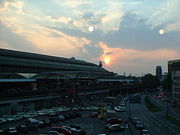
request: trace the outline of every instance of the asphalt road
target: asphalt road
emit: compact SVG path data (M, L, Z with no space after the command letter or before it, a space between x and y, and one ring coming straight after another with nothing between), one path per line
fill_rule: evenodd
M165 100L164 102L160 99L154 98L154 96L152 95L149 96L151 100L152 101L160 107L161 107L162 110L163 108L164 114L166 114L167 104L167 103ZM177 105L177 107L172 107L168 101L168 105L169 115L173 115L171 116L175 117L180 120L180 109Z
M138 117L138 119L142 121L146 126L146 128L150 131L152 135L180 135L180 131L179 128L178 128L174 125L173 124L163 120L161 117L162 116L163 116L164 112L158 113L154 113L149 111L146 107L144 103L142 102L143 103L130 104L130 108L132 116ZM135 134L139 134L139 133L138 129ZM162 113L163 113L162 115L161 113Z

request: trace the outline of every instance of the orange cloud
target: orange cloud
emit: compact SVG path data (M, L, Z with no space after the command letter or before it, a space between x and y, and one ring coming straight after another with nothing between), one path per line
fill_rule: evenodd
M35 47L42 53L47 53L51 55L55 55L62 56L66 57L77 56L81 55L83 53L87 53L86 49L83 47L86 45L90 43L91 43L91 41L83 37L78 38L78 37L71 36L59 31L53 29L37 26L38 31L32 31L28 33L27 32L26 39L31 42L32 42ZM54 36L55 35L57 36Z
M167 61L172 59L176 59L180 57L180 53L174 50L163 49L151 50L146 51L142 50L131 49L115 48L111 48L106 44L102 42L99 42L99 47L102 48L103 52L103 54L98 59L103 61L104 57L108 55L111 59L111 61L109 65L107 65L105 64L104 66L110 69L117 70L123 68L124 68L124 72L125 71L129 70L125 68L132 68L130 69L142 67L141 66L141 65L145 67L151 66L155 66L157 65L152 65L152 63L155 64L161 64L162 61L166 63L167 63Z

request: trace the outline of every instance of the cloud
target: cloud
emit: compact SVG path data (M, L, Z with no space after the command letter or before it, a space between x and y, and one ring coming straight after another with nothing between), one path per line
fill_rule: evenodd
M88 5L92 3L91 1L81 0L66 0L65 5L69 6L70 7L77 8L79 6L84 5Z
M81 55L83 53L87 53L85 46L91 43L91 41L83 37L81 37L79 38L68 35L60 31L46 27L36 26L36 28L34 28L39 30L37 31L32 31L26 35L26 39L34 44L42 53L46 53L48 54L62 56L66 57L77 56ZM56 34L56 36L53 35Z
M8 11L13 10L14 7L15 9L15 13L17 14L24 15L23 8L22 10L23 6L23 2L18 0L16 1L4 1L1 3L0 10L1 14L3 12L10 12Z
M168 23L164 29L165 29L165 32L169 32L176 31L180 32L180 20L179 22L176 22L169 24Z
M0 48L9 49L16 49L11 46L9 46L6 42L2 41L0 41Z
M100 40L108 44L112 47L130 48L135 49L146 50L151 49L165 48L180 49L179 43L180 45L180 38L178 38L180 33L178 34L174 32L168 33L168 31L169 31L178 27L179 27L179 23L173 24L175 25L170 25L167 27L167 31L164 35L160 35L158 32L159 30L163 28L163 26L156 27L152 29L151 28L148 24L147 26L147 19L142 18L140 17L136 14L131 13L127 13L122 17L119 28L115 31L110 31L104 34L100 37L98 38L103 40Z
M31 42L27 41L24 36L25 35L21 35L21 33L16 33L11 27L7 27L7 25L6 25L0 21L0 33L2 33L4 34L0 34L0 47L2 48L6 48L18 50L27 51L27 50L30 51L37 51L36 49Z
M162 4L158 7L157 8L152 14L149 18L147 23L151 25L152 29L153 28L160 26L164 24L168 24L168 25L164 25L164 28L167 29L166 26L169 27L169 25L172 25L176 24L177 21L180 21L179 10L180 1L178 0L168 0L163 2L165 3L163 4ZM179 27L175 28L177 29L170 29L174 31L179 31Z
M73 21L72 20L70 17L61 16L57 18L51 18L51 17L49 18L53 21L51 22L58 22L67 24Z
M178 51L174 50L170 50L165 48L153 50L149 50L145 51L133 49L116 48L112 48L108 45L102 42L99 42L99 47L103 50L103 54L98 58L103 61L104 57L109 56L111 60L110 65L106 65L104 66L110 69L114 69L116 73L117 72L121 71L122 74L124 70L125 71L129 71L129 72L134 70L140 74L143 72L151 71L155 68L156 65L152 65L155 63L159 64L163 64L164 67L167 67L167 61L172 59L176 59L180 57L180 53ZM144 71L142 71L142 68L138 69L138 68L142 66L143 66ZM137 69L133 69L136 68L137 66ZM164 63L161 62L163 61ZM152 67L153 69L151 69ZM167 71L167 68L166 69Z

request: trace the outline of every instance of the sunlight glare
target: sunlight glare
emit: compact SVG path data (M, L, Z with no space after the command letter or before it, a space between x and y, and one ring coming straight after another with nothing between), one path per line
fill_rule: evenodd
M105 56L104 58L104 62L105 64L109 64L110 62L110 57L109 56Z

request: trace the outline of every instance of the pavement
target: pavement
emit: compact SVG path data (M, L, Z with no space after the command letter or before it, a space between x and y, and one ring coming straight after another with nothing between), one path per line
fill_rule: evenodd
M180 135L180 131L178 127L175 125L169 122L165 121L162 117L164 113L165 112L158 113L150 112L146 107L144 103L142 102L143 103L130 104L130 108L132 116L137 117L142 122L143 122L147 129L150 131L152 135ZM139 131L137 130L136 130L135 134L138 133L139 135Z

